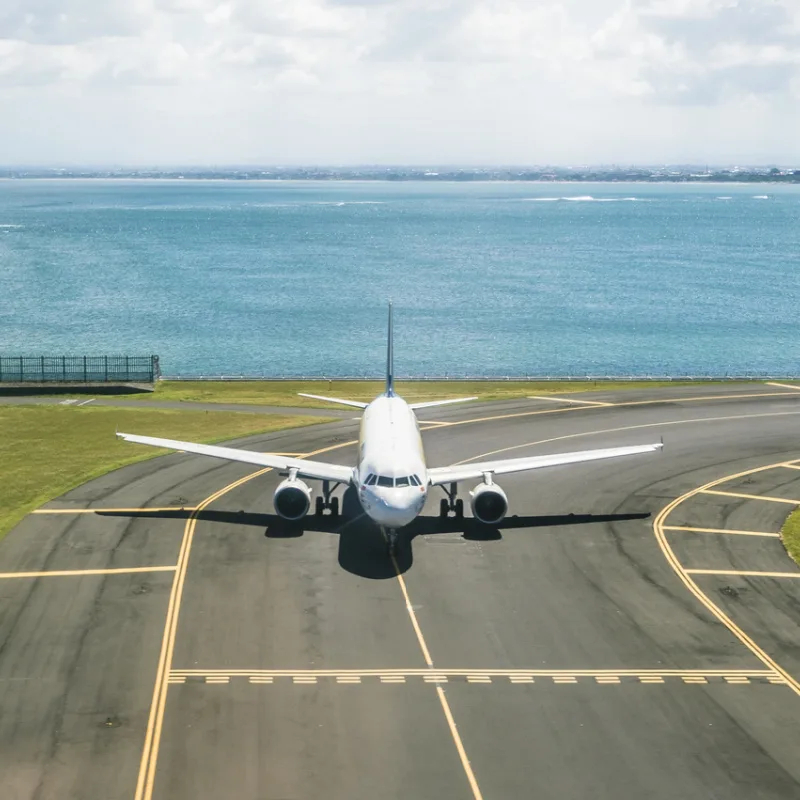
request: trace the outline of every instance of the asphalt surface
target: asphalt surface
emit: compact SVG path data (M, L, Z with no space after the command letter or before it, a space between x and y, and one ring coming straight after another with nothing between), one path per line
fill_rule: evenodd
M416 798L725 798L800 798L800 572L774 535L800 496L800 470L780 465L800 457L800 392L766 385L579 395L596 406L530 400L439 409L424 437L428 462L439 466L496 452L496 458L665 440L664 453L503 477L513 514L493 530L435 518L439 498L433 491L425 515L407 531L395 563L387 557L380 533L358 518L309 520L300 530L282 524L272 515L271 494L280 477L241 465L177 454L126 467L54 500L45 509L99 510L95 513L31 514L0 543L0 797L16 798L257 798L261 800ZM353 464L356 421L345 421L257 437L238 443L251 449L305 453L336 447L314 457ZM689 494L710 482L737 475L703 492ZM209 499L193 522L189 510Z

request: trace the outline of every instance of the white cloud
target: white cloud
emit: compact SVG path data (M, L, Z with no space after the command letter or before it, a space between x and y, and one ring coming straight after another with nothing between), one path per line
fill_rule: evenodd
M0 115L13 123L0 127L0 146L16 160L50 159L39 140L26 135L22 123L42 102L59 111L60 146L83 152L80 136L92 137L90 120L109 114L109 92L118 93L120 123L111 141L97 142L95 149L122 161L143 156L152 160L438 161L659 160L693 155L713 160L714 142L724 140L730 153L756 152L766 139L743 118L755 110L785 131L773 145L782 153L800 155L797 103L800 78L800 3L789 0L494 0L286 0L7 0L0 9Z

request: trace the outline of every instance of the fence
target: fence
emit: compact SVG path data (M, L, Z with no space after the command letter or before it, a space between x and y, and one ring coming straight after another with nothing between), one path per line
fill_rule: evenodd
M419 382L430 381L443 382L447 381L524 382L620 382L686 382L691 381L720 382L779 381L800 381L800 373L755 372L713 374L698 372L690 373L609 375L576 374L570 375L545 375L532 373L525 375L480 375L470 374L416 375L396 375L394 380ZM162 380L180 381L383 381L386 376L378 374L346 375L302 374L280 376L236 374L182 374L161 376Z
M154 383L160 376L158 355L149 356L24 356L0 357L0 383Z

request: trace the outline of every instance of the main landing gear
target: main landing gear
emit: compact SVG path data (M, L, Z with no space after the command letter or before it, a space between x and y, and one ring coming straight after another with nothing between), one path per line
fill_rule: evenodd
M440 499L440 509L439 516L444 519L452 516L457 519L463 519L464 515L464 504L463 499L457 499L457 483L453 482L448 487L442 486L448 497Z
M323 516L327 510L331 517L339 517L339 498L331 496L333 491L340 485L336 482L332 487L330 481L322 480L322 496L317 496L315 502L315 512L316 516Z

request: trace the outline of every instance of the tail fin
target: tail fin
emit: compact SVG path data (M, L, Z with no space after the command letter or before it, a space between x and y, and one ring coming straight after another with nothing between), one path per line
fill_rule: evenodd
M393 309L392 302L389 300L388 311L388 333L387 354L386 377L386 382L385 395L391 397L395 395L394 388L393 349Z

